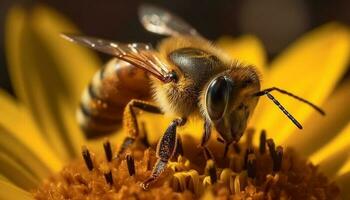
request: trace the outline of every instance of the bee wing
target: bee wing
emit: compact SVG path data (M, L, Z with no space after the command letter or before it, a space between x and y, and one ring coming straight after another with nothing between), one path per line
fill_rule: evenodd
M145 29L151 32L163 35L195 35L199 36L198 32L181 18L175 15L164 9L150 5L141 5L138 12L140 21L143 25Z
M107 40L92 37L76 35L72 34L62 34L62 37L72 42L78 43L101 52L112 55L133 65L149 72L160 80L164 82L169 81L170 71L167 67L156 55L154 49L150 45L141 43L137 43L125 44Z

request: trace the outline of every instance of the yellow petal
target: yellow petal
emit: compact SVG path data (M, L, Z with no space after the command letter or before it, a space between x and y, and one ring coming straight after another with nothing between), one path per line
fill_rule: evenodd
M6 39L8 60L10 68L9 69L15 87L16 93L25 106L28 106L45 137L50 144L61 158L66 159L76 155L77 151L74 145L82 141L74 141L74 138L83 138L74 136L81 133L79 130L70 126L65 123L67 118L73 119L75 108L78 104L78 91L87 83L95 68L96 64L93 54L88 53L76 46L70 44L59 38L60 32L70 30L71 25L65 25L65 20L55 15L53 12L41 7L34 9L32 16L18 6L10 10L6 25ZM73 76L78 83L77 89L74 85ZM60 50L53 47L56 40ZM78 61L73 61L76 53ZM45 34L39 34L39 32L45 32ZM53 38L56 33L57 39ZM83 53L79 53L81 49Z
M49 168L53 171L57 171L61 169L62 163L53 152L44 139L40 133L37 126L33 120L32 117L24 106L18 102L16 103L14 99L4 92L5 91L0 90L0 106L1 110L0 121L0 126L8 132L13 134L13 136L27 147Z
M343 164L339 171L337 173L338 177L339 176L349 173L350 175L350 156L345 163L346 164Z
M245 64L254 65L258 69L261 74L261 75L265 76L265 71L266 71L265 67L266 63L266 57L263 45L259 39L252 35L247 35L236 39L230 38L232 37L226 36L221 38L216 42L217 46L225 51L231 58L239 61Z
M59 37L59 33L70 33L77 32L77 30L72 23L71 23L59 13L47 7L39 6L34 9L32 19L33 30L48 50L52 53L54 61L56 62L61 73L64 78L67 85L67 92L69 92L69 101L59 102L60 112L61 119L66 128L67 136L71 146L75 150L76 154L80 152L80 146L85 143L85 139L75 119L75 111L80 101L82 90L87 86L93 75L102 64L101 63L93 52L86 48L69 42Z
M5 40L6 54L8 65L13 66L9 69L11 81L17 96L21 99L25 99L27 95L24 87L25 85L25 79L22 78L21 73L19 67L22 63L19 57L18 52L21 41L20 38L23 31L26 15L25 11L19 7L14 7L10 9L7 15L5 27Z
M320 166L321 171L325 173L330 176L332 176L336 174L341 167L346 161L350 156L350 145L349 141L350 129L350 123L348 123L348 124L344 130L342 131L324 147L312 155L310 158L311 161L316 164L319 164Z
M287 90L297 95L305 98L318 105L320 105L333 89L346 70L347 65L350 52L350 35L348 29L338 24L332 23L323 26L307 34L297 41L276 59L271 65L271 69L267 78L265 85L269 87L276 86ZM291 132L297 129L280 110L266 97L262 97L260 100L262 106L255 112L257 119L255 126L258 130L262 129L266 129L269 136L274 138L277 143L282 143L288 137ZM308 116L315 111L306 105L288 96L274 93L275 96L297 120L303 123Z
M24 189L32 189L36 187L40 181L38 177L36 177L23 166L11 157L8 155L2 152L0 152L0 168L2 175L3 176L14 184Z
M0 199L7 200L20 200L18 199L25 200L34 200L34 199L30 193L23 190L5 181L1 180L0 181Z
M52 172L44 162L34 153L25 145L16 138L13 133L10 133L0 127L0 162L1 170L2 174L8 178L15 183L23 183L26 179L28 183L32 183L34 184L38 181L48 177ZM21 187L27 187L24 183ZM28 137L27 140L31 140Z
M51 109L55 107L58 110L57 106L49 105L54 103L57 97L51 96L51 100L48 97L47 91L54 91L58 94L63 93L57 88L52 87L57 86L58 82L57 77L50 77L52 81L48 80L50 71L54 70L54 65L50 59L46 51L41 48L38 39L33 34L29 24L29 15L25 10L19 7L15 7L10 10L7 18L5 31L6 41L7 58L9 63L9 70L11 78L16 94L26 107L27 105L31 113L32 111L34 119L38 122L40 130L45 134L45 138L49 141L61 158L68 158L69 156L67 150L64 145L63 140L59 136L55 121L54 111ZM46 69L46 72L40 72L41 68ZM45 86L50 88L44 90ZM46 76L42 75L46 73Z
M327 99L325 103L321 107L327 112L326 116L321 116L317 113L312 113L310 117L305 121L305 128L301 134L297 133L292 133L286 141L286 146L292 146L302 154L306 157L310 156L310 155L333 139L347 124L350 119L350 109L344 109L348 103L350 96L350 78L342 83L337 88Z
M60 102L61 106L60 106L62 109L58 111L61 117L62 123L65 126L67 135L66 134L67 139L69 142L69 144L73 150L75 155L80 155L81 151L81 146L86 144L87 140L81 130L76 120L75 112L74 112L77 108L73 109L63 102Z
M38 6L34 8L32 16L32 21L33 32L36 34L46 50L52 55L53 60L57 66L61 77L64 78L64 83L67 88L65 88L69 94L71 102L65 102L68 103L73 103L73 107L75 108L76 104L80 99L82 91L86 87L93 75L102 64L95 54L89 49L67 41L60 37L59 33L74 33L78 32L74 25L59 13L54 10L44 6Z

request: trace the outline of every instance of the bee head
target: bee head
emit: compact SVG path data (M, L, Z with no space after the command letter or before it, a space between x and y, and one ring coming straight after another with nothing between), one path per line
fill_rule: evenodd
M207 116L223 139L228 143L239 140L246 127L248 118L256 106L258 99L254 94L260 89L260 84L259 79L254 69L248 68L236 68L222 74L212 79L207 87L205 95L205 107Z

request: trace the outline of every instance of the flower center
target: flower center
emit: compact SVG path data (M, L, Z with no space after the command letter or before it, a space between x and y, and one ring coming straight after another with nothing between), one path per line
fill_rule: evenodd
M103 145L105 155L90 152L86 147L82 148L82 159L73 162L63 168L61 172L45 181L34 193L35 198L40 199L125 199L129 198L140 199L197 199L206 194L211 193L215 198L222 199L232 198L237 199L333 199L339 198L339 188L328 180L323 174L317 171L317 167L300 158L291 148L284 149L280 146L276 146L272 139L266 139L266 134L263 130L260 136L260 143L258 147L253 147L251 139L252 131L246 131L247 138L245 143L231 145L227 155L224 159L223 152L219 152L216 148L205 147L199 152L186 152L186 142L179 148L173 159L157 181L146 191L139 185L150 176L153 167L157 160L154 148L141 141L137 141L123 153L119 155L112 150L110 142L106 141Z

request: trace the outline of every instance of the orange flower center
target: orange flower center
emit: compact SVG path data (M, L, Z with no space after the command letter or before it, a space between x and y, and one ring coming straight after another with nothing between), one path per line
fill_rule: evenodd
M206 147L200 151L204 153L197 156L195 152L178 151L161 176L148 190L141 189L141 183L148 178L157 159L153 146L148 146L145 142L137 141L127 150L119 155L112 151L109 141L104 143L105 155L95 154L84 148L82 152L83 158L69 164L58 174L46 180L34 193L35 199L126 199L130 198L137 199L199 199L205 192L211 192L215 199L324 199L339 199L339 189L335 184L328 181L327 177L317 171L317 167L301 158L290 148L284 149L280 146L276 147L272 139L266 140L266 134L262 131L259 147L253 147L249 135L245 143L232 145L226 157L222 157L222 152L212 151Z

